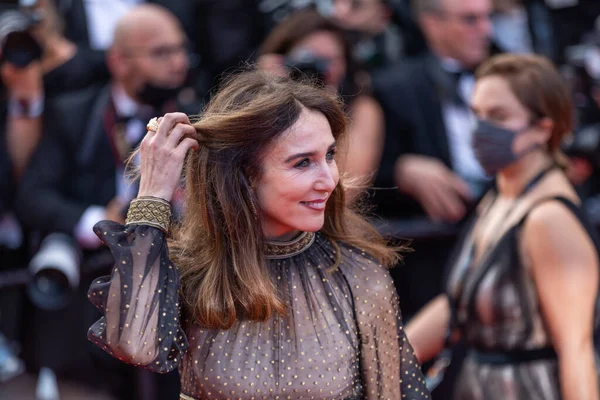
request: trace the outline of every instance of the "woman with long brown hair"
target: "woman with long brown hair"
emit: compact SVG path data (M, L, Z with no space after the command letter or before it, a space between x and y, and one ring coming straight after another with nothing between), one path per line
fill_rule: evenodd
M566 176L560 146L563 139L573 128L573 108L567 87L552 64L541 56L501 55L488 60L477 71L475 89L471 104L478 121L473 133L473 148L484 170L496 177L496 186L483 199L460 240L449 270L446 293L433 300L408 324L407 331L420 361L430 360L441 351L445 343L462 337L468 346L468 355L458 381L454 398L460 400L598 400L599 354L594 345L594 335L600 325L599 276L598 253L600 246L595 230L582 210L581 202Z
M105 220L96 226L96 233L113 251L116 264L111 276L99 278L90 289L90 299L105 316L90 328L89 339L125 362L163 373L179 367L183 399L321 398L344 399L429 399L419 367L404 335L395 290L385 266L394 264L398 256L366 221L347 208L335 160L336 143L346 132L347 122L337 96L312 85L258 71L237 74L226 83L192 125L185 114L169 114L149 124L149 132L140 146L141 172L139 196L130 205L126 226ZM169 201L180 177L186 155L185 168L186 203L183 221L169 231Z

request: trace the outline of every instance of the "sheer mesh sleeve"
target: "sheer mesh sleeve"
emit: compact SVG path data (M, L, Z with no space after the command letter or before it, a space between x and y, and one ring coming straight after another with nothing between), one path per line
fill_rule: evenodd
M342 249L353 254L348 257L350 261L341 265L351 289L361 344L360 357L365 399L404 399L421 400L430 398L421 369L413 350L404 333L397 293L389 272L378 265L363 253L361 254L351 249Z
M89 329L88 339L121 361L138 366L142 366L154 372L165 373L175 369L181 357L188 347L186 336L180 326L180 321L178 297L179 277L176 269L169 260L166 239L162 231L153 227L140 225L123 226L115 222L103 221L94 226L94 231L111 250L115 260L115 266L111 275L96 279L92 284L88 293L88 297L104 316Z

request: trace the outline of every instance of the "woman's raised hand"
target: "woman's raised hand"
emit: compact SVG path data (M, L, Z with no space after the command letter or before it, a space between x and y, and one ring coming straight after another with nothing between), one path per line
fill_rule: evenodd
M196 136L196 130L191 124L187 115L183 113L169 113L158 119L158 129L154 131L149 129L140 146L140 167L141 175L138 196L154 196L170 201L175 190L179 183L184 162L187 152L191 149L197 150L199 146Z

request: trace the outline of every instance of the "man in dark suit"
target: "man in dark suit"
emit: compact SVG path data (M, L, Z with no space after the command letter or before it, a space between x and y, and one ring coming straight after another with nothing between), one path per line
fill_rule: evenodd
M373 80L374 93L384 109L386 128L385 148L375 185L379 188L398 188L375 191L374 199L380 216L411 221L432 231L438 231L462 220L486 184L486 178L474 155L470 143L472 116L468 103L474 83L472 70L488 56L491 32L491 4L489 0L416 0L414 4L415 15L431 52L405 61L376 73ZM427 238L417 238L413 243L414 252L406 255L405 265L392 271L397 284L404 312L409 316L440 292L443 268L453 244L453 235L445 236L450 230ZM397 232L404 237L416 236L408 232Z
M111 361L96 352L86 341L86 331L97 316L85 296L89 282L102 271L85 269L94 260L107 260L99 266L110 267L112 259L105 257L100 242L92 231L93 224L102 219L124 221L124 210L130 199L136 196L136 187L127 183L124 167L127 158L144 136L147 120L168 111L174 111L188 72L189 63L185 45L186 39L177 19L164 8L154 5L142 5L136 7L121 19L116 29L114 42L107 54L107 62L113 79L107 87L93 87L54 98L46 105L43 138L21 183L17 196L17 213L30 228L44 233L61 232L72 236L83 251L84 258L79 292L65 310L37 313L35 324L39 335L33 339L37 347L35 355L38 364L53 368L59 372L90 372L94 363ZM129 390L122 391L119 397L134 399L135 380L104 369L105 375L97 373L97 379L111 380ZM197 106L189 110L179 110L197 113L201 109Z

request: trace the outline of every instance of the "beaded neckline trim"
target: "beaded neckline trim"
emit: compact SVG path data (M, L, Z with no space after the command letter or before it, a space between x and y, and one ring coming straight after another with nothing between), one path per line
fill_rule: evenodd
M294 256L303 252L311 246L315 239L315 233L311 232L304 232L293 240L285 242L280 242L268 241L265 246L265 257L268 259L280 259Z

